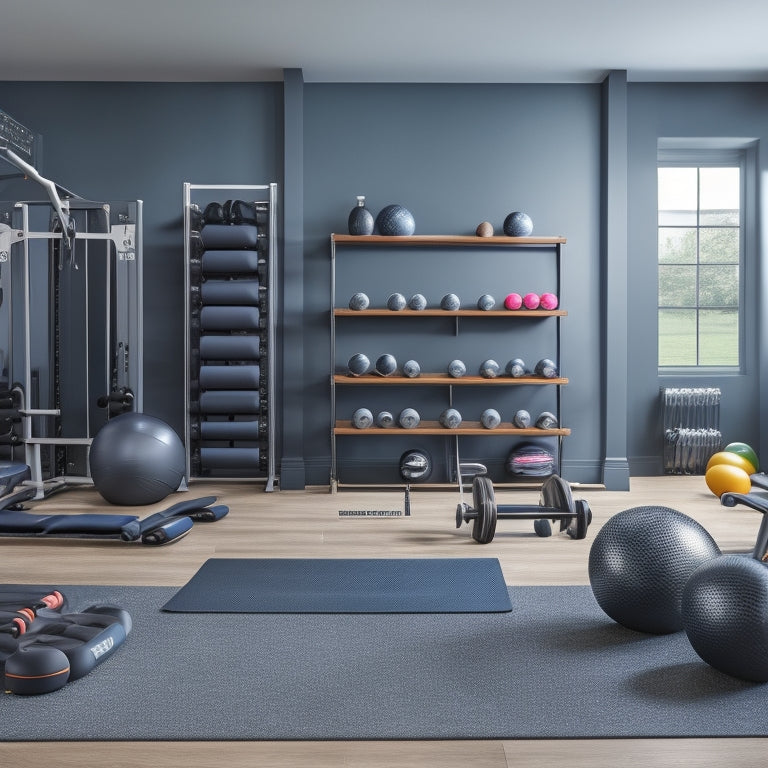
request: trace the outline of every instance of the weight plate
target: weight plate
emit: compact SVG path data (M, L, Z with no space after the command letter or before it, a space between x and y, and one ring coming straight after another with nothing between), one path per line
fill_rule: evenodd
M545 518L540 518L535 520L534 521L534 530L537 536L545 538L552 536L552 528L550 520Z
M591 519L591 511L586 501L578 499L575 503L575 520L568 528L568 535L577 540L586 538L587 532Z
M544 483L541 490L540 501L540 506L550 507L565 513L570 516L562 519L560 525L560 531L564 530L571 524L573 515L575 515L574 502L570 486L561 477L556 474L552 474Z
M491 543L495 533L498 512L491 479L486 476L474 476L472 486L474 510L476 516L472 529L472 536L475 541L482 544Z
M468 509L466 503L458 503L456 509L456 528L459 529L464 522L464 516Z

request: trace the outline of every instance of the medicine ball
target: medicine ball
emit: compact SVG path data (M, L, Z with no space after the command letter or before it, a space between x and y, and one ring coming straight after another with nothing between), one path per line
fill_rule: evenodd
M180 486L186 469L186 456L183 443L174 430L160 419L141 413L130 412L113 417L97 433L92 442L89 457L90 471L95 487L105 500L115 505L147 505L160 501Z

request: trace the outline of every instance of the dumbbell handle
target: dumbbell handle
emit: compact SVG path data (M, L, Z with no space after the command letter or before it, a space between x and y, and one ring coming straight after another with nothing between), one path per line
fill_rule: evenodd
M574 512L560 508L550 507L539 505L516 505L499 505L497 508L497 515L498 519L518 519L525 520L548 519L554 520L573 517ZM462 516L466 523L477 518L477 512L474 510L466 510Z

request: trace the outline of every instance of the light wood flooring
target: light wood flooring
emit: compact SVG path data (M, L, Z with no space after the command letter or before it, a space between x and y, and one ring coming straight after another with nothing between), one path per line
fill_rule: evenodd
M230 514L215 525L197 525L186 538L171 546L158 548L109 542L58 540L0 539L0 565L5 583L163 585L182 586L209 557L498 557L508 585L557 585L588 584L587 562L590 544L599 528L613 514L629 507L652 504L668 505L696 518L709 530L724 552L749 551L754 543L761 515L744 507L725 508L709 493L702 477L632 478L630 492L612 492L593 487L573 487L574 497L588 500L594 516L586 541L575 541L560 533L546 540L535 536L531 521L500 521L493 543L481 547L471 540L467 526L454 527L458 491L414 491L410 517L355 517L339 515L342 510L404 511L402 491L344 490L332 495L326 488L265 493L259 485L196 483L185 493L150 507L125 509L108 506L93 489L83 488L55 494L38 506L41 513L107 511L145 516L181 498L213 495L230 507ZM118 768L150 765L191 768L198 766L289 766L304 767L357 766L510 768L514 766L695 766L753 766L764 763L767 739L552 740L543 732L538 740L514 741L274 742L66 743L0 743L0 763L7 765L26 763L32 755L35 763L53 766L112 766ZM537 490L497 490L498 503L538 503Z

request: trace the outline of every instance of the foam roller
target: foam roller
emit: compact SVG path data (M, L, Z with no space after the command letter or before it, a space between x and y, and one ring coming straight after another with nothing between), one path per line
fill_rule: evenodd
M203 245L206 249L228 248L235 249L255 249L259 242L259 231L257 226L250 225L205 224L200 234Z
M258 308L254 307L230 306L207 306L202 309L200 315L201 328L206 331L251 330L259 330L260 314Z
M204 414L255 414L260 412L260 398L258 392L242 390L210 390L201 394L199 402L200 412Z
M220 469L259 468L260 452L258 448L200 448L200 459L203 470Z
M262 436L262 432L259 421L248 421L232 422L228 421L212 422L200 422L200 435L202 440L209 441L254 441L259 440Z
M255 251L244 250L240 251L213 250L203 253L201 267L203 274L236 274L255 273L259 270L260 255Z
M199 373L199 382L201 387L205 389L258 389L260 382L260 369L258 365L210 366L201 366Z
M201 358L208 360L260 360L260 340L258 336L203 336L200 338L199 349Z
M208 280L201 285L201 296L203 304L208 305L259 305L259 280Z

